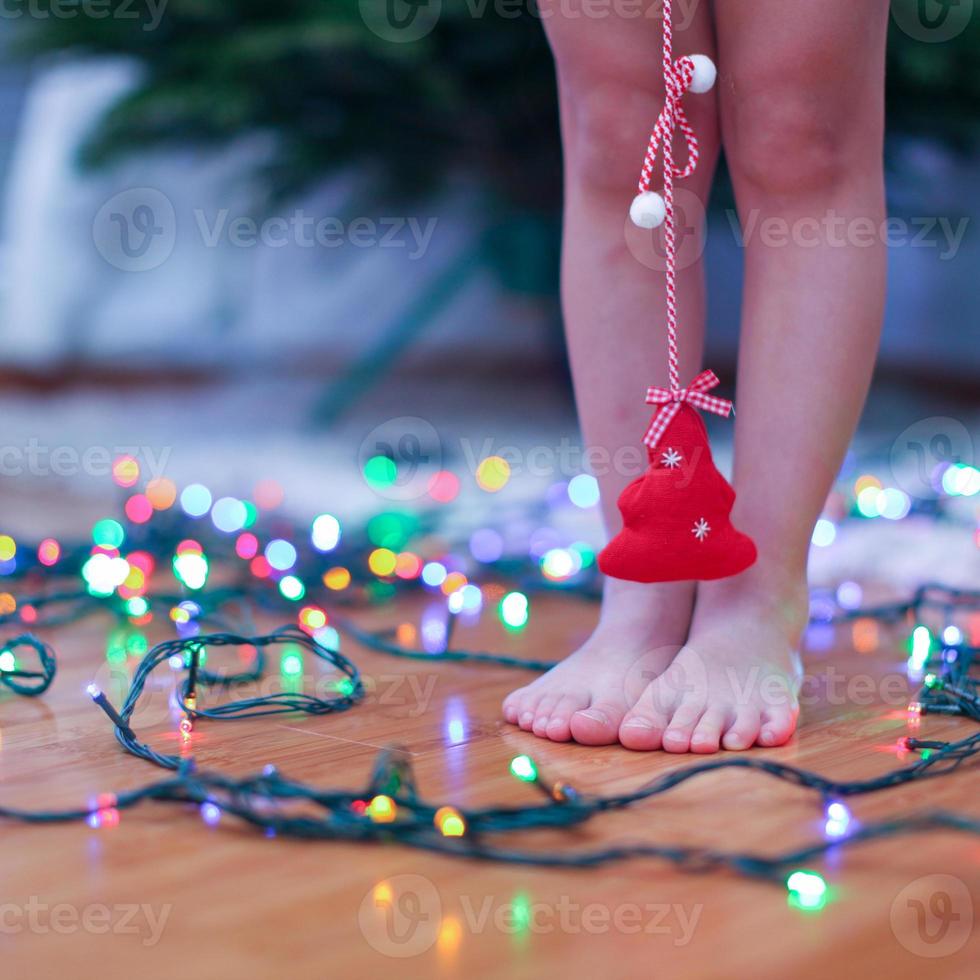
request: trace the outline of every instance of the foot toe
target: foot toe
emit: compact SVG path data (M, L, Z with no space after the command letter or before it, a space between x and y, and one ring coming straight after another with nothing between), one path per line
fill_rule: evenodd
M791 707L769 709L763 713L761 721L761 729L758 739L760 745L771 747L785 744L795 732L798 710Z
M663 735L670 719L669 713L659 708L651 697L645 695L627 714L620 728L619 734L620 742L626 747L634 750L651 751L661 748Z
M557 701L557 697L545 695L540 700L535 709L534 718L531 729L535 736L544 737L552 711Z
M620 740L623 745L631 749L649 751L661 748L663 735L673 714L674 708L672 690L664 688L662 677L650 683L627 714L620 728Z
M504 700L502 704L503 715L508 722L512 724L518 724L521 715L526 709L526 704L529 699L534 697L534 693L531 687L527 686L512 691Z
M714 706L706 709L696 726L690 740L691 751L697 753L713 753L719 750L722 732L732 719L729 708L718 706Z
M722 743L725 749L735 751L747 749L754 744L759 734L760 726L760 715L757 708L750 706L738 708L733 722L723 736Z
M689 751L691 744L691 738L695 728L704 712L704 706L700 701L694 700L681 702L663 734L662 744L665 751L680 753Z
M527 698L520 704L518 719L517 723L522 730L531 731L536 714L537 706L543 696L539 694Z
M623 705L610 701L597 700L587 708L575 712L570 718L570 733L577 742L587 745L602 745L611 744L617 741L618 730L625 710Z
M574 713L587 707L589 698L585 695L565 695L556 705L551 714L546 731L546 737L551 740L561 742L568 741L571 737L570 720Z

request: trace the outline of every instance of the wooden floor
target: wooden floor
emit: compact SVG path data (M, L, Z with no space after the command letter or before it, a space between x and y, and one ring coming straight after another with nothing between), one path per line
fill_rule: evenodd
M950 833L876 842L817 864L832 886L832 901L820 912L789 908L783 889L722 874L689 875L653 860L571 872L467 863L397 847L271 840L227 820L208 828L196 813L166 804L125 812L117 827L1 825L0 957L3 977L200 978L314 978L380 976L495 977L975 977L979 946L970 897L980 882L980 841ZM500 698L530 675L512 669L402 662L365 651L346 639L343 648L369 679L369 701L341 716L202 723L193 737L198 764L244 775L272 762L290 776L334 786L363 786L377 749L395 741L407 744L425 797L468 804L539 802L537 794L507 773L511 756L531 752L544 771L591 791L623 790L692 760L686 757L549 744L501 722ZM96 619L45 634L59 652L59 674L50 692L36 702L0 694L0 799L7 805L50 807L83 803L94 794L130 788L159 777L161 771L123 752L83 689L94 677L118 701L121 684L105 659L108 621ZM751 773L724 772L566 833L529 834L510 843L543 848L585 848L624 840L657 840L772 852L822 835L820 802L804 792ZM898 758L894 743L905 731L902 636L882 631L877 649L858 655L843 629L826 651L809 654L810 693L799 735L788 747L756 753L844 778L883 773L909 760ZM458 645L557 658L587 633L596 609L568 598L535 598L531 623L523 633L506 633L492 614L457 634ZM975 770L854 801L855 816L866 821L935 804L980 816ZM173 722L161 717L159 695L138 725L155 746L173 751ZM387 606L365 622L379 626L418 621L418 606ZM942 738L967 734L968 722L926 717L920 732ZM151 642L166 635L163 625L147 635ZM112 669L131 673L135 659Z

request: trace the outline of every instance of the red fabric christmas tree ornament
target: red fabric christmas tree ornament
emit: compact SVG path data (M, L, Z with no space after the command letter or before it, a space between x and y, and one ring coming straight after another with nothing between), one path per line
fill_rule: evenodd
M719 383L712 371L704 371L686 388L680 387L677 344L676 277L676 249L673 192L674 179L688 177L698 165L698 145L681 103L686 91L707 92L717 78L714 64L702 54L672 60L671 0L664 0L663 68L665 83L665 104L651 135L639 182L639 192L630 209L631 219L642 228L663 226L666 263L666 312L669 388L649 388L646 402L659 406L644 439L651 463L647 471L624 490L618 502L625 527L599 555L599 568L608 576L640 582L717 579L740 573L757 559L755 544L731 524L730 515L736 493L714 466L705 428L696 408L728 417L732 404L707 392ZM682 170L673 163L673 137L680 128L688 148L688 165ZM658 148L663 158L664 196L649 190Z
M717 579L737 574L756 561L756 549L751 539L734 528L729 518L736 494L714 465L705 427L696 410L686 400L667 403L676 407L665 422L658 442L649 450L650 468L623 491L618 504L623 517L623 529L599 555L599 567L605 575L640 582ZM697 393L699 383L718 383L711 372L704 372L687 391Z

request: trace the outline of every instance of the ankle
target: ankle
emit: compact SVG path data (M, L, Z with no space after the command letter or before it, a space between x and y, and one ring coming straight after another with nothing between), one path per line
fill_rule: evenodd
M699 583L697 590L697 614L701 616L718 612L728 616L740 609L755 616L773 618L784 624L788 633L800 634L807 623L809 605L808 588L805 570L784 565L759 561L743 573L729 578Z
M655 611L677 607L689 609L694 602L695 582L628 582L622 579L606 578L602 593L602 615L612 617L618 620L635 618L650 619Z
M652 639L672 624L686 629L691 617L695 598L695 582L681 582L646 584L607 578L604 585L601 615L596 632L600 633L609 630L619 633L624 631L645 633Z

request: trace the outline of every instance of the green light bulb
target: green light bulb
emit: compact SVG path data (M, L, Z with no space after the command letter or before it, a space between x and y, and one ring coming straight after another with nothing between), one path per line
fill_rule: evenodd
M510 772L517 778L526 782L532 782L536 780L538 773L537 768L533 760L527 755L519 755L512 760L510 764Z
M827 899L827 885L821 875L813 871L805 870L797 870L789 875L786 881L790 903L801 909L814 910L822 908L825 904Z

